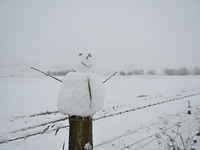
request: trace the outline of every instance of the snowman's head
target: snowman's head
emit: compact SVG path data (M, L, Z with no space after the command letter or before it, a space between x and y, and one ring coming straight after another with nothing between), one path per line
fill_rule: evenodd
M92 70L92 66L93 68L91 57L92 57L91 53L85 52L80 52L78 53L77 53L75 57L73 69L77 72L91 72Z

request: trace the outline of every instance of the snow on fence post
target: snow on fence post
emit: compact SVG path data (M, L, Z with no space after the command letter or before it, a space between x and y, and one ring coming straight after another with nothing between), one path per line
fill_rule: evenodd
M69 116L69 145L68 149L71 150L91 150L93 149L93 145L92 128L92 117L88 116L90 117L73 116Z
M92 116L98 111L102 110L105 94L104 87L100 78L97 73L93 73L92 69L93 65L91 59L91 54L86 52L80 52L75 55L74 64L73 68L75 72L71 72L67 74L67 75L63 80L59 94L57 103L58 109L61 114L69 116L69 141L68 150L93 150L92 127Z
M69 143L68 150L93 150L92 125L92 116L103 108L104 99L105 97L105 93L103 85L106 82L117 73L117 71L111 76L102 83L99 77L96 73L92 73L92 67L91 54L84 52L76 54L75 64L73 68L75 72L70 72L64 79L64 81L58 79L39 70L35 68L31 67L33 69L53 78L61 82L62 82L60 91L58 97L57 106L60 113L64 115L69 115ZM64 150L64 145L63 148Z
M57 106L60 113L64 115L69 115L69 141L68 150L93 150L92 125L92 116L103 108L103 105L105 96L105 92L103 84L116 74L116 72L106 80L102 84L102 82L98 74L92 72L92 68L91 53L82 52L77 54L76 53L76 57L73 69L77 72L71 72L67 74L62 83L58 98Z

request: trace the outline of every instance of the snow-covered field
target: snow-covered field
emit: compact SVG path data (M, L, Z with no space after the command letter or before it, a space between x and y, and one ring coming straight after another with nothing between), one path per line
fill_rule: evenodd
M95 150L112 150L128 149L161 150L166 148L170 145L179 146L182 150L184 146L190 148L200 149L200 136L196 135L200 129L200 76L116 76L105 83L106 97L104 107L101 111L95 114L93 118L93 141ZM46 149L50 150L61 149L65 140L65 149L67 149L68 137L68 132L67 128L68 122L67 117L58 113L57 108L57 98L61 83L48 77L0 77L0 150L33 150L37 149L42 150ZM188 102L190 102L191 115L187 115L188 109ZM55 136L56 129L62 127ZM41 134L48 126L48 130ZM103 76L102 81L108 77Z

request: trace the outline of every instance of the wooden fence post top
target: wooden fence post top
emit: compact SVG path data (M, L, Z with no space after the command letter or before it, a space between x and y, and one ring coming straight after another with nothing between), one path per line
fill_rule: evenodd
M83 117L79 116L77 116L73 115L75 116L70 116L70 118L74 121L87 121L88 119L92 119L92 116Z
M75 116L69 116L69 150L92 150L93 148L92 130L92 116L83 117L73 115Z

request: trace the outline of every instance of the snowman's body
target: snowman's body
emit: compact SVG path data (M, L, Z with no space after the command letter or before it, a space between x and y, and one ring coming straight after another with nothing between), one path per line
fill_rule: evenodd
M57 102L58 109L62 114L71 116L75 115L84 117L85 116L90 116L94 114L96 112L102 109L105 95L104 88L102 81L101 81L99 76L95 73L91 73L92 65L92 63L90 59L91 55L87 53L80 53L76 56L78 57L75 62L74 69L77 72L72 72L67 74L62 83L60 92L58 98L58 104Z

